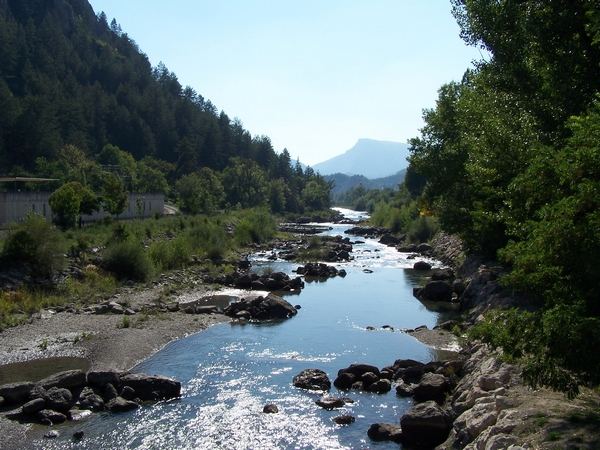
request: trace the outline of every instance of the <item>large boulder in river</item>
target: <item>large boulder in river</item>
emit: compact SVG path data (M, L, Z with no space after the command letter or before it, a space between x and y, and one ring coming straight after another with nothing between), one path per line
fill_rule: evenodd
M446 268L444 269L434 269L431 274L431 279L432 281L449 280L453 280L454 278L454 273L452 269Z
M338 274L338 270L333 266L328 265L323 263L308 263L304 266L299 266L296 270L297 273L306 276L304 277L326 278L333 277Z
M351 364L351 365L338 371L338 375L341 375L343 373L350 373L360 378L365 374L369 372L373 373L377 376L380 377L380 372L378 368L372 365L366 364Z
M420 383L412 389L415 400L420 401L426 401L433 400L441 403L450 388L449 380L444 375L433 373L425 373L422 377Z
M7 404L15 404L22 403L29 399L29 395L31 391L34 387L34 383L30 382L19 382L15 383L11 383L0 386L0 397L3 397Z
M367 433L370 438L375 441L392 441L398 443L400 443L402 439L402 431L400 426L392 424L386 423L377 423L371 425Z
M391 234L385 234L380 238L379 243L389 246L394 246L399 244L403 241L404 237L398 237Z
M317 369L305 369L293 378L293 382L294 386L310 390L329 390L331 387L331 383L326 373L321 370Z
M357 377L351 373L343 372L337 376L333 383L335 387L341 390L347 390L351 389L352 385L357 381Z
M64 413L68 411L74 403L72 393L68 389L55 387L46 391L44 398L47 408Z
M125 374L120 377L121 385L131 387L135 392L136 396L140 399L145 401L149 400L166 399L180 396L181 390L181 383L170 378L159 376L150 376L142 374Z
M119 396L117 396L111 400L106 404L106 408L112 412L124 412L139 408L139 406L136 402L125 399Z
M432 266L428 263L424 261L418 261L414 263L413 268L415 270L422 271L426 271L431 270Z
M425 301L444 302L451 302L453 290L451 285L445 281L431 281L422 288L415 291L418 298Z
M451 429L451 421L447 413L433 401L430 401L418 404L409 410L407 414L403 415L400 421L402 433L403 442L409 445L420 448L432 448L444 442L447 438Z
M297 314L296 308L282 298L274 294L270 294L265 297L260 296L252 299L243 299L237 302L232 303L224 309L224 313L230 317L239 318L241 312L244 312L244 317L249 319L260 320L265 320L284 319L289 318Z
M54 387L74 390L83 388L86 384L86 374L80 370L68 370L70 371L65 371L54 374L40 381L38 384L47 390Z
M381 379L367 386L367 390L374 393L381 394L385 393L390 391L392 386L391 381L387 379Z
M120 384L120 377L121 373L113 370L108 370L104 371L92 371L88 372L87 377L87 381L89 385L101 388L105 387L107 384L111 384L115 387L118 387Z

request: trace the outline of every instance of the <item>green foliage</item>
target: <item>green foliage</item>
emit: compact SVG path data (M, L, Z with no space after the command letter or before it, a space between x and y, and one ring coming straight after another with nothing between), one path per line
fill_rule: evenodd
M55 217L56 223L63 228L70 228L75 226L78 215L80 211L81 203L81 198L80 191L81 185L77 182L72 182L63 185L60 188L53 192L49 198L49 204Z
M225 195L223 185L218 174L208 168L203 168L198 172L193 173L184 176L176 182L175 189L178 194L180 203L182 210L193 214L204 213L211 213L222 206Z
M244 211L241 216L235 227L234 237L240 245L246 245L250 243L261 243L266 241L274 235L276 229L276 225L274 219L268 211L264 209L253 209L255 210Z
M161 171L153 167L142 161L137 163L136 180L135 191L139 193L159 193L168 194L169 190L169 186L167 180Z
M28 270L30 274L36 277L50 277L64 267L65 261L64 253L66 249L64 240L60 233L45 221L43 217L30 213L23 222L12 227L9 231L0 255L0 261L4 266L11 267L17 266Z
M192 249L190 247L188 240L183 236L178 236L177 238L170 240L163 240L153 243L149 251L150 257L158 270L170 270L184 267L189 261Z
M425 125L419 137L411 140L410 172L426 179L421 199L438 218L443 230L461 234L470 250L492 257L500 256L512 269L503 280L504 284L525 293L537 303L537 313L501 313L496 319L478 327L482 336L525 364L524 375L532 385L545 385L574 394L579 383L600 383L597 350L599 342L598 268L600 264L600 108L597 96L600 92L600 25L596 3L582 0L567 2L524 2L473 0L453 0L453 11L465 40L489 51L488 58L466 73L460 83L451 83L442 87L435 108L424 112ZM420 192L411 181L411 192Z
M77 219L80 214L90 214L99 209L99 200L95 194L88 188L76 181L72 181L63 185L51 194L49 200L49 204L55 217L54 219L58 225L65 229L75 226Z
M113 273L120 279L128 279L136 281L146 281L152 276L154 269L152 261L144 249L141 243L133 239L113 243L105 250L104 257L104 264L107 270Z
M322 177L317 177L307 182L302 192L302 200L307 207L314 210L320 210L328 208L330 205L330 191L331 187Z
M183 87L175 75L162 63L153 68L132 39L116 25L111 27L102 15L94 16L91 8L75 7L66 0L57 0L41 7L35 0L3 2L0 18L0 166L6 174L42 176L59 179L64 182L77 181L102 196L104 209L114 216L123 211L123 192L169 192L176 180L190 174L199 174L203 181L202 193L195 202L178 193L186 211L195 212L215 211L223 206L223 191L213 177L206 177L204 172L210 169L217 179L226 168L227 200L230 206L253 207L270 204L275 211L302 212L305 207L302 194L308 181L320 180L318 175L292 163L287 149L277 154L267 136L251 136L239 120L232 120L190 87ZM319 208L326 198L311 187L306 192L309 203ZM65 10L72 11L66 23Z
M366 211L373 213L376 207L376 205L391 202L396 193L393 189L366 189L361 185L360 185L345 192L339 196L336 201L337 204L361 211Z
M232 161L232 165L226 168L223 174L223 184L225 189L227 200L230 205L238 205L242 208L248 208L257 207L265 204L268 198L268 187L264 171L253 161L236 158Z
M407 230L407 238L409 242L416 243L428 242L439 230L439 226L436 219L433 217L423 216L419 216L410 223Z
M187 237L190 247L204 252L207 257L214 260L222 258L229 248L229 240L222 223L218 220L210 220L204 217L187 232Z
M116 216L122 213L127 205L128 197L124 184L119 177L111 173L105 173L104 178L102 192L103 205L104 209L112 215Z

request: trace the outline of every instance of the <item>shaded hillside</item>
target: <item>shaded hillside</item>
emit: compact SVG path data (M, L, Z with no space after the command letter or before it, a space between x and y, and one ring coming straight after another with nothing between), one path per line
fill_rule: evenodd
M272 201L280 209L300 210L308 204L323 205L314 198L324 198L319 191L328 190L326 183L310 171L291 167L288 151L276 154L267 136L252 137L239 121L234 121L190 87L182 87L176 76L162 64L153 68L147 57L113 19L109 26L105 13L96 14L86 0L0 0L0 166L2 174L55 176L64 181L74 178L54 166L66 145L81 149L84 157L105 167L117 165L128 158L107 158L104 150L108 144L129 153L135 161L117 169L127 183L136 178L144 179L148 168L160 171L172 187L177 179L201 169L210 169L220 173L240 161L249 161L258 168L262 185L252 189L261 194L253 197L262 202ZM142 173L132 173L131 167L143 159L146 165ZM241 202L233 194L228 201L234 205ZM314 181L303 200L308 181ZM121 155L112 148L110 155Z
M407 144L369 139L359 139L353 147L344 153L328 160L317 164L312 167L322 175L330 175L339 173L349 175L361 175L367 178L373 179L391 176L408 166L407 157L409 153Z

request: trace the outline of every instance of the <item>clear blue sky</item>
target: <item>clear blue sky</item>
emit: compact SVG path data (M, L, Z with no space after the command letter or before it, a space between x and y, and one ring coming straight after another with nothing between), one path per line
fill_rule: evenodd
M252 133L269 135L277 152L286 146L294 158L298 155L304 163L314 164L349 149L359 137L403 142L417 135L422 124L421 110L434 104L438 88L445 82L459 79L473 60L480 58L479 51L464 44L459 37L459 29L451 14L450 0L89 0L96 12L105 11L110 22L113 17L148 56L153 66L163 61L178 77L182 85L190 85L233 118L237 116Z

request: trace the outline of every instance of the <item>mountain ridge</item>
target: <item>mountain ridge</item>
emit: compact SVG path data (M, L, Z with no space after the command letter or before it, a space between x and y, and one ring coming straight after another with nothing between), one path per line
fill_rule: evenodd
M359 138L353 147L341 154L322 162L313 165L312 168L323 175L333 175L339 173L351 176L354 175L361 175L369 179L376 179L391 176L408 166L407 158L409 146L404 143L366 138Z

